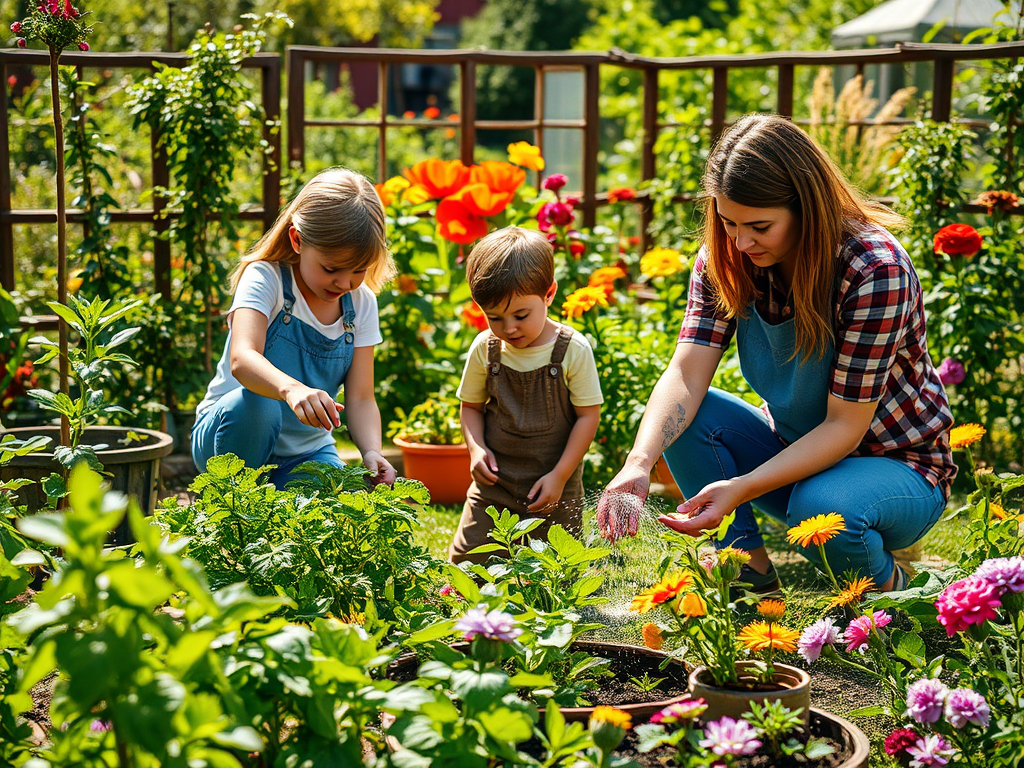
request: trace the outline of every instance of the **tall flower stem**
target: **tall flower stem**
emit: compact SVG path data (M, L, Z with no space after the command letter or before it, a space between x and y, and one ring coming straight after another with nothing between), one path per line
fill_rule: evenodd
M824 544L818 544L818 548L821 559L827 574L829 577L837 593L842 591L834 574L829 564L825 553Z
M66 306L68 302L67 287L66 199L65 192L64 139L58 80L58 69L61 50L51 44L49 53L52 112L55 135L56 176L57 236L57 286L58 302ZM58 329L59 357L59 386L62 394L69 396L69 331L67 321L59 318ZM61 415L61 445L71 447L70 425L67 415Z

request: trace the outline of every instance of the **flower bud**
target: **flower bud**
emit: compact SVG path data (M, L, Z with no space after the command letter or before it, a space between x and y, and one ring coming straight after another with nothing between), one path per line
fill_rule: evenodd
M19 33L22 28L22 23L19 21L15 21L17 22L12 23L10 27L11 31L15 33Z
M25 38L17 38L16 43L18 48L22 48L22 49L26 48L27 42Z
M78 45L79 50L85 52L89 51L90 47L88 43L84 42L80 42Z

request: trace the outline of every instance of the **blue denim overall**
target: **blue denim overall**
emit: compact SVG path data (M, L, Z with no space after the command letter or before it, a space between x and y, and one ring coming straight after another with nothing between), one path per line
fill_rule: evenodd
M815 354L802 363L800 355L792 356L797 342L793 318L776 325L768 324L751 304L745 317L737 317L736 339L741 372L754 391L766 401L772 419L742 399L712 387L686 430L665 453L666 461L682 492L690 498L709 483L748 474L824 422L827 414L834 349L831 343L820 361ZM945 506L944 493L906 463L885 457L848 457L820 473L768 493L752 502L759 510L790 527L818 514L837 512L845 518L847 529L825 545L830 564L836 575L853 569L881 584L894 572L891 551L906 548L922 537L938 519ZM737 507L735 520L721 546L732 545L748 550L764 545L750 502ZM820 557L816 548L802 550L802 554L817 565Z
M200 416L192 435L192 454L197 468L202 472L211 456L233 453L242 458L248 467L257 468L273 462L278 467L270 473L270 480L280 489L284 486L292 469L304 461L318 461L343 466L334 444L296 455L281 455L275 452L280 438L304 439L324 434L324 429L301 423L286 402L261 396L241 386L223 396ZM344 383L353 359L355 313L350 293L341 296L342 318L345 331L338 339L331 339L292 314L295 299L290 268L281 264L284 306L268 327L263 355L276 367L309 387L321 389L334 396Z

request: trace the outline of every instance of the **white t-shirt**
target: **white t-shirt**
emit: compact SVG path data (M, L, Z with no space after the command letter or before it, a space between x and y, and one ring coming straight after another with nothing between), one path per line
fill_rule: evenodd
M268 318L268 326L284 307L284 294L279 264L261 261L250 264L243 272L227 315L229 329L223 352L203 400L196 408L197 417L226 394L242 386L232 374L230 369L231 321L234 310L245 308L257 310ZM379 325L376 297L367 285L363 284L350 294L355 314L354 347L374 346L382 341ZM294 317L311 326L325 336L332 339L340 338L346 332L342 318L331 324L324 324L315 317L295 283L294 270L292 270L292 291L295 301L291 310ZM274 453L280 456L296 456L334 443L333 436L327 430L315 430L300 443L290 443L285 435L281 435Z

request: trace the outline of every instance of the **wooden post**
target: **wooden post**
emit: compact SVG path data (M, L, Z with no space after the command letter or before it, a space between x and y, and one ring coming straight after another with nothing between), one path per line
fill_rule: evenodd
M305 149L304 136L305 123L304 98L305 60L301 52L295 48L289 47L286 53L287 62L288 126L288 163L296 163L304 168L304 153Z
M641 179L645 181L655 178L656 164L655 146L658 134L659 69L654 67L644 69L643 84L643 110L642 114L643 136L641 152ZM649 249L650 243L649 229L653 216L653 201L648 194L641 207L640 253L644 253Z
M270 146L270 153L263 156L263 221L264 231L268 231L276 220L280 205L281 185L281 134L280 125L272 128L272 124L280 121L281 97L281 57L267 58L261 69L262 99L266 119L263 129L263 138Z
M600 114L599 107L600 73L598 64L586 64L585 69L585 97L584 114L585 118L584 137L583 178L583 225L591 229L596 223L597 170L600 132Z
M724 130L726 120L728 92L728 67L713 67L713 98L711 123L712 143L716 141Z
M470 167L475 161L476 129L476 66L473 60L464 60L460 66L460 157L463 164Z

